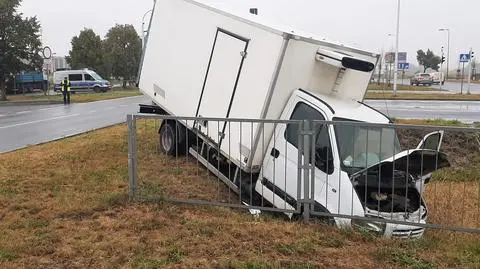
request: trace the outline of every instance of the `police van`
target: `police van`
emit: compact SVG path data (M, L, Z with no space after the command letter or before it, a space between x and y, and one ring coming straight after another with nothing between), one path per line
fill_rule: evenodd
M68 78L71 83L71 92L86 92L90 91L99 92L105 92L111 89L111 85L110 82L104 79L94 71L87 69L83 69L81 70L72 70L58 71L54 73L54 89L56 92L61 91L61 83L64 78Z

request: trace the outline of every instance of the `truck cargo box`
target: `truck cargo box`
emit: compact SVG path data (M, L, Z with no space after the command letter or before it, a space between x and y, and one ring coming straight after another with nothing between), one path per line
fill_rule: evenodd
M278 119L293 92L302 89L322 94L336 99L363 100L369 82L378 56L373 53L349 47L307 34L303 34L286 27L269 23L254 15L243 17L207 6L201 3L189 0L163 0L156 2L142 61L139 85L141 91L169 114L179 116L200 117L260 119ZM220 147L221 151L232 157L234 162L244 170L254 172L260 169L264 154L260 145L267 145L273 134L273 126L261 126L253 124L227 124L223 122L191 122L186 123L187 127L197 129Z

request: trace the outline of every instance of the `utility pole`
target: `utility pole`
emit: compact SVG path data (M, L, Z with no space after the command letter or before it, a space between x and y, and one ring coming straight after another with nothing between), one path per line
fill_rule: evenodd
M469 96L470 92L471 81L472 71L472 61L474 57L474 51L473 53L472 48L470 48L469 53L469 59L468 76L468 82L467 93Z
M397 11L397 20L396 39L395 57L394 76L394 81L393 92L393 96L396 96L397 87L398 73L398 57L399 43L399 39L400 19L400 0L397 0L398 4Z

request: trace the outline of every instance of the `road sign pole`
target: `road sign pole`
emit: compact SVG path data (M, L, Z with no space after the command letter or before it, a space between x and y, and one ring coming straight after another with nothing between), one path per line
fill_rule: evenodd
M461 93L463 96L463 90L464 74L464 68L465 62L462 62L462 68L461 83Z
M468 75L468 80L467 93L469 96L470 92L471 79L472 67L472 61L471 57L472 53L472 48L470 48L469 55L470 57L469 58Z

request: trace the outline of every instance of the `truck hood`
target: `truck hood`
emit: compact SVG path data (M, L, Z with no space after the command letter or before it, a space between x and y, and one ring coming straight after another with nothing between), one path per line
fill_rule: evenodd
M424 176L442 168L449 167L450 164L445 153L433 150L418 149L407 150L393 156L369 167L359 171L352 175L352 178L367 171L371 172L383 170L382 174L385 172L394 170L407 172L416 177Z

